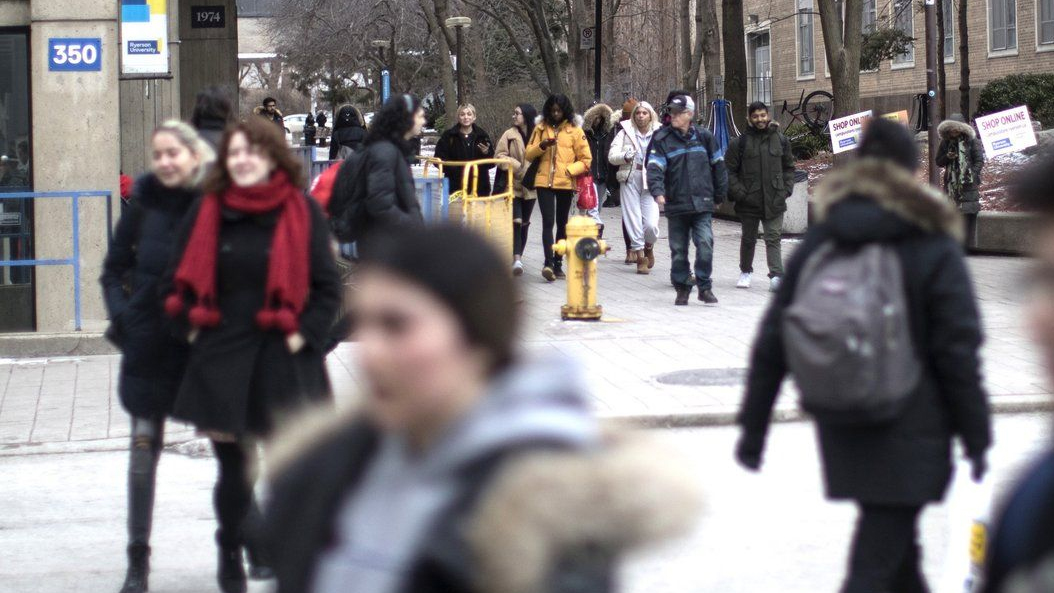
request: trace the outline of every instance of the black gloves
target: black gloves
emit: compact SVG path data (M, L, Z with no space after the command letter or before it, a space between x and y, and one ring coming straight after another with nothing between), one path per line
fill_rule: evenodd
M745 468L752 471L758 471L762 464L762 460L765 443L765 435L754 433L744 430L741 435L737 443L735 453L737 461Z
M988 466L984 452L969 457L972 467L971 476L974 482L981 483L988 470Z

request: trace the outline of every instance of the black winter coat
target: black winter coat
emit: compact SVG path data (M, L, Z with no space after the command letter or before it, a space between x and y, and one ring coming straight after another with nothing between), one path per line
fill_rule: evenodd
M332 134L329 156L329 160L337 160L340 149L345 146L356 152L362 150L367 132L365 128L360 125L354 125L335 129Z
M365 196L365 211L360 213L364 217L353 226L363 234L385 227L424 224L420 203L417 197L411 169L412 154L408 144L401 148L390 140L379 140L368 145L362 154L350 157L341 168L334 183L332 204L340 202L351 204L357 195ZM357 163L356 158L364 159Z
M936 166L945 168L943 179L945 189L956 203L960 211L965 214L977 214L980 210L980 186L982 182L982 173L985 159L983 146L974 129L970 124L953 120L948 120L941 123L938 129L941 140L935 159ZM966 149L969 159L973 182L964 186L958 195L951 195L952 190L950 180L952 172L950 152L957 152L960 141L968 143ZM951 135L951 131L956 131L960 134L955 139Z
M788 369L784 352L781 317L793 300L798 278L808 257L829 240L851 247L876 242L890 243L899 253L903 264L913 341L923 363L923 376L903 415L889 424L873 427L817 426L828 497L835 499L849 499L871 504L920 505L943 498L952 474L952 438L958 434L971 458L985 454L991 440L988 398L981 382L978 352L982 341L981 324L973 288L959 241L962 231L960 218L944 197L893 165L863 158L828 175L814 202L821 222L811 228L789 262L783 286L763 319L754 347L746 394L738 420L746 436L763 442L775 400Z
M472 131L466 138L460 131L460 126L456 125L443 133L437 143L435 151L435 158L447 161L468 161L493 158L495 148L495 143L484 129L474 124ZM463 167L444 167L444 175L449 181L449 189L451 194L461 190L463 181ZM491 165L479 166L478 196L486 196L491 194L491 186L490 175ZM483 151L478 148L479 143L485 143L489 146L487 151ZM469 187L472 188L472 179L469 179Z
M212 430L242 436L248 433L265 437L273 428L275 415L294 410L308 402L329 398L330 386L323 360L331 326L336 320L341 298L341 284L334 261L326 219L315 201L305 196L310 206L311 216L309 296L298 321L306 345L296 354L290 353L284 335L275 330L263 331L256 325L255 316L263 306L269 253L278 216L272 213L257 216L224 210L218 244L217 273L217 298L222 320L218 327L202 329L190 349L189 361L172 415L205 430ZM195 207L183 228L181 245L185 243L198 213ZM166 287L171 287L171 278L179 261L176 257L168 273ZM189 326L182 325L183 336L188 334Z
M723 155L712 133L707 129L693 125L687 134L671 126L666 126L656 131L649 146L645 164L649 192L653 197L666 196L665 215L670 216L713 212L716 205L722 203L727 196L728 178Z
M742 135L730 141L725 154L729 183L729 196L735 204L735 211L739 216L770 220L786 212L786 201L793 191L795 163L789 140L780 132L778 123L773 122L768 129L761 131L750 125Z
M162 311L160 285L176 247L178 228L199 193L191 190L165 188L152 173L137 179L131 199L119 221L103 265L103 273L100 279L111 324L106 335L122 352L118 391L122 405L132 416L151 419L162 417L170 413L186 364L188 346L172 336L169 321Z

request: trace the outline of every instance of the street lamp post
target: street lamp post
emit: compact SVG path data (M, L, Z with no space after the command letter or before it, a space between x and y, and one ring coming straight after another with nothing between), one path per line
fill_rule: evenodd
M445 20L445 27L455 29L456 37L456 64L457 86L457 102L459 106L464 104L465 98L462 63L463 29L471 27L472 19L468 17L451 17Z
M389 48L392 43L388 40L372 40L371 45L377 49L379 63L380 67L378 79L377 106L378 111L383 104L384 98L384 87L383 72L387 67L384 53L385 49Z

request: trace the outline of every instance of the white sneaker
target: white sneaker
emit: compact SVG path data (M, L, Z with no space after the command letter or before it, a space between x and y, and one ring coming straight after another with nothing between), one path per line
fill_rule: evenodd
M524 267L521 261L518 260L513 263L513 276L521 276L524 271Z
M770 279L770 283L769 290L774 293L778 292L782 283L782 277L774 277Z
M738 281L736 287L740 289L749 289L751 285L752 274L748 273L741 273Z

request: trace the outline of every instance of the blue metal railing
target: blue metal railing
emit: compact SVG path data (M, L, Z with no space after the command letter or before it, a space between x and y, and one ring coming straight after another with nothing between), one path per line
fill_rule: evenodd
M75 331L82 331L81 304L80 230L79 225L80 203L81 198L105 198L106 216L106 224L108 243L112 240L113 226L112 216L111 191L71 191L69 192L26 192L0 193L0 200L65 199L71 199L73 253L69 258L35 259L0 259L0 267L53 266L71 266L73 270L75 320ZM23 231L9 236L28 236L27 232ZM23 218L20 224L24 225L29 222Z

